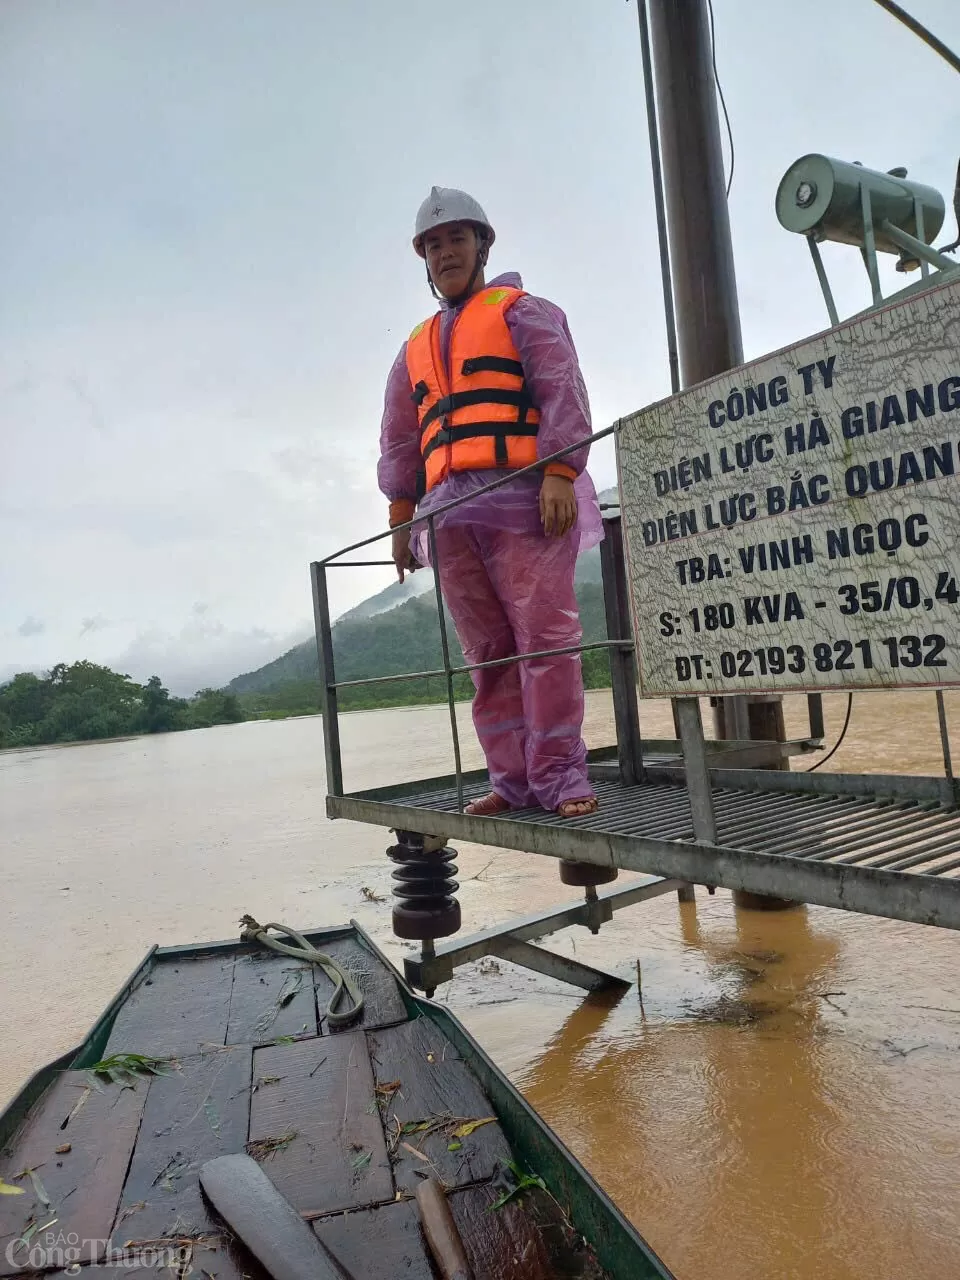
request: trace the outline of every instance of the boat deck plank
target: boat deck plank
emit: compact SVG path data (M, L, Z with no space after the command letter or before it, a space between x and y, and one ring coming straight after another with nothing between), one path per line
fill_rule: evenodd
M188 1263L182 1274L172 1273L170 1280L207 1280L272 1280L268 1272L244 1246L230 1236L225 1235L196 1241L188 1246ZM162 1273L158 1280L168 1280ZM111 1280L116 1280L116 1269Z
M234 955L181 959L158 964L125 1002L116 1019L104 1055L128 1052L160 1057L173 1057L198 1053L204 1046L224 1045L226 1039L234 966Z
M53 1236L76 1234L79 1239L98 1242L97 1257L102 1256L115 1218L127 1169L134 1146L147 1092L146 1081L132 1089L109 1083L93 1088L87 1071L68 1071L59 1077L28 1116L24 1125L0 1154L0 1179L23 1188L24 1195L0 1195L0 1275L11 1275L24 1267L16 1250L7 1250L33 1223L39 1229L54 1219ZM43 1249L48 1232L37 1230L29 1242L33 1262L33 1248ZM38 1185L24 1171L34 1170ZM57 1149L69 1144L69 1150L58 1154Z
M458 1138L453 1132L464 1122L487 1119L493 1115L489 1102L476 1079L441 1031L425 1017L367 1035L383 1118L390 1145L397 1188L412 1195L424 1174L439 1178L448 1189L491 1178L510 1157L510 1150L498 1122L487 1123ZM413 1130L412 1125L438 1125L428 1130Z
M302 1035L315 1036L318 1032L316 1006L313 990L313 966L302 964L292 958L257 950L247 954L238 954L235 962L226 1039L226 1044L265 1044L282 1037Z
M411 1199L345 1215L336 1214L313 1223L316 1234L337 1260L350 1274L368 1280L434 1280L435 1274L431 1266L420 1225L416 1202Z
M198 1236L218 1231L216 1222L200 1192L198 1177L202 1162L222 1155L243 1150L247 1138L251 1087L252 1047L238 1046L183 1060L179 1070L151 1079L140 1131L126 1181L114 1233L114 1240L151 1240L164 1236Z
M258 1049L254 1053L254 1082L276 1077L274 1083L255 1089L251 1102L249 1142L261 1146L253 1152L276 1187L298 1211L314 1214L346 1210L394 1200L394 1183L374 1095L374 1081L364 1033L357 1031ZM264 1152L261 1144L281 1141L276 1151Z
M271 1280L269 1274L245 1248L225 1234L190 1241L166 1243L158 1240L150 1251L131 1252L100 1264L80 1265L80 1269L49 1273L50 1280L118 1280L118 1276L150 1277L154 1280L181 1280ZM174 1266L158 1261L158 1250L174 1249Z

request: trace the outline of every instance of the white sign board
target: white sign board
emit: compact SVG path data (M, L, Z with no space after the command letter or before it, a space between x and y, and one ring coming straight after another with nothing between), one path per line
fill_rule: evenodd
M641 691L645 697L835 688L884 688L960 684L960 282L943 285L706 382L625 419L618 440L618 462Z

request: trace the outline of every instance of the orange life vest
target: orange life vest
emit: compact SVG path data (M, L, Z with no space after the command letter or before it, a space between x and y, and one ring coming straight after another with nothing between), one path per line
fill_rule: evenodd
M407 342L406 362L420 423L420 446L425 466L427 491L435 487L452 471L500 468L518 469L537 462L536 438L540 416L528 393L521 363L506 322L506 312L524 293L516 288L491 287L480 291L468 300L454 320L449 347L449 380L440 349L440 312L416 327Z

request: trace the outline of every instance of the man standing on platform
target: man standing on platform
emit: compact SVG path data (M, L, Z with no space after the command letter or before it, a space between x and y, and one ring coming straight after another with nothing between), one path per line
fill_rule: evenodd
M507 272L486 284L485 268L496 234L479 203L461 190L434 187L417 214L413 247L426 264L427 279L440 309L413 330L389 373L380 441L379 486L390 503L390 525L398 526L456 499L470 499L436 519L436 546L441 586L468 664L580 645L582 634L573 586L577 555L603 538L595 488L585 469L588 445L491 492L470 497L506 471L523 469L591 435L590 404L564 313L550 302L524 292L519 275ZM595 812L598 803L588 777L582 730L584 703L581 656L575 652L474 671L473 719L488 767L492 793L468 805L466 812L487 817L536 804L570 818ZM392 552L400 578L430 560L426 524L395 531Z

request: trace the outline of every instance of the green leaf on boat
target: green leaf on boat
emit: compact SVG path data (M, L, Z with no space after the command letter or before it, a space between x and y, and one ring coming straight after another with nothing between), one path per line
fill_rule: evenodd
M157 1076L169 1074L172 1069L169 1061L135 1053L119 1053L99 1061L88 1068L89 1078L94 1087L100 1088L100 1078L105 1078L124 1087L131 1087L139 1076Z
M29 1221L17 1243L25 1247L29 1244L34 1235L39 1231L45 1230L57 1223L58 1218L55 1216L45 1221L40 1221L33 1218Z
M542 1178L534 1174L529 1174L511 1160L506 1166L515 1179L515 1185L503 1192L493 1204L489 1206L488 1213L497 1210L512 1201L524 1191L536 1187L546 1192L547 1188Z
M477 1129L485 1125L495 1121L495 1117L489 1117L467 1121L459 1125L453 1132L453 1138L464 1138L469 1136Z
M49 1210L52 1206L51 1202L44 1187L35 1170L31 1168L26 1170L31 1180L37 1198L44 1207Z
M404 1123L401 1127L401 1133L405 1135L426 1130L434 1126L436 1122L433 1120L426 1120L422 1121L411 1121Z

